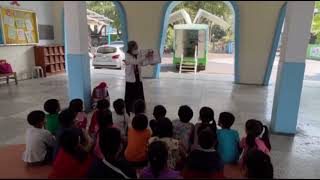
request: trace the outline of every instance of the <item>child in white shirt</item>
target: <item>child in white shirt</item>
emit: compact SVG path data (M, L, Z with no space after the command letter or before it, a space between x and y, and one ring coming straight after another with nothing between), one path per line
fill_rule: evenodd
M126 139L128 127L128 123L130 119L128 115L125 111L125 103L123 99L118 99L114 101L113 104L114 111L112 113L113 122L113 126L119 129L121 133L121 138L122 136L125 140Z
M33 111L29 114L27 118L28 122L32 127L28 127L26 134L26 149L24 153L23 154L23 158L24 162L25 162L32 165L33 164L44 164L48 163L52 161L52 154L53 146L54 148L56 142L55 138L48 130L44 129L45 119L45 113L42 111L36 110L38 111Z

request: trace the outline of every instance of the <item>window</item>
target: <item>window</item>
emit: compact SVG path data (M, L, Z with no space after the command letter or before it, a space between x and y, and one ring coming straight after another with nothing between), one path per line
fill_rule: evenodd
M114 53L118 50L114 47L100 47L99 49L98 47L97 53L103 54L107 54Z

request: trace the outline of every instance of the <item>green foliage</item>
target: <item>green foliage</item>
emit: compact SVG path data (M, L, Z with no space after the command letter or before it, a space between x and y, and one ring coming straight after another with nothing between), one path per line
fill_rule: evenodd
M103 15L108 18L113 20L112 26L117 29L118 34L119 34L120 26L121 25L120 20L119 14L116 7L113 3L112 1L86 1L87 8L99 14Z
M174 36L174 30L172 26L169 26L167 30L167 36L165 44L165 47L171 49L173 48Z
M313 17L313 18L311 30L311 33L317 37L316 44L320 44L320 13L319 13L317 14ZM320 12L320 2L318 1L316 1L315 4L315 8L317 8Z
M213 37L213 41L215 42L220 40L228 34L218 25L213 25L212 30L212 34L214 35Z

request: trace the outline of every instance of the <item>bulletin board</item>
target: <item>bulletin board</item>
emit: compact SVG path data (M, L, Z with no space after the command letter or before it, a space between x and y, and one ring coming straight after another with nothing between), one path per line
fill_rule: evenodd
M35 44L39 43L39 36L37 22L36 13L32 11L25 10L21 10L9 8L0 7L0 9L1 13L0 14L2 39L1 37L3 44L12 45Z

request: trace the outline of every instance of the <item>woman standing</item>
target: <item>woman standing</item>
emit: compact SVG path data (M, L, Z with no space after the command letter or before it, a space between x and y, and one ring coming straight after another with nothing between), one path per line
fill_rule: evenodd
M153 56L153 52L149 52L144 58L142 55L138 50L138 46L136 42L131 40L128 44L128 50L126 54L125 65L126 63L125 72L126 85L125 90L125 99L126 111L129 115L133 108L133 102L134 104L135 100L140 99L144 100L144 96L143 85L141 77L141 66L149 63L143 63Z

